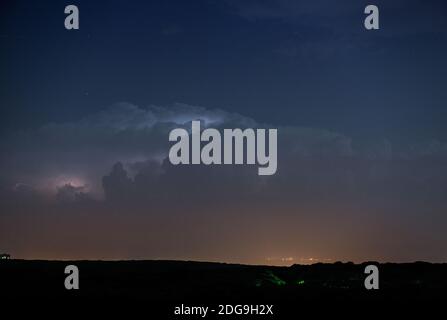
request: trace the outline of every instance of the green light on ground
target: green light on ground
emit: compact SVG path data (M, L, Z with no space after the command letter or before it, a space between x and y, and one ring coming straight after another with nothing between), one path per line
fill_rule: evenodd
M285 281L281 279L270 271L267 271L267 280L276 285L281 286L286 285L286 283Z
M299 285L304 285L305 283L305 281L303 280L297 280L296 284L297 283Z

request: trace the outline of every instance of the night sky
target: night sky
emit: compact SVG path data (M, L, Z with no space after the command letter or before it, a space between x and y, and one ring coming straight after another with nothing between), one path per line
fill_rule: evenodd
M290 0L104 1L16 1L2 1L0 12L0 250L24 259L178 259L268 264L377 260L394 262L424 260L436 262L447 261L447 3L441 0L307 1ZM204 120L214 128L278 128L278 172L271 176L257 176L257 166L172 166L168 159L170 129L190 126L191 120ZM380 30L367 31L363 26L365 5L374 4L380 8ZM64 8L71 3L80 7L80 31L64 29Z

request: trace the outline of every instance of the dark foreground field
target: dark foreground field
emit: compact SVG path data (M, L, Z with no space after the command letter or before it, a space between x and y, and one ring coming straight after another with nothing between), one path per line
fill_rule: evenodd
M274 304L276 313L295 312L317 306L316 312L324 311L325 306L335 306L342 309L354 305L369 306L369 310L378 304L401 305L409 308L426 302L442 304L447 301L447 264L414 263L410 264L377 264L380 272L380 290L365 290L364 285L364 271L366 264L338 263L332 264L296 265L288 267L253 266L229 264L171 261L126 261L112 262L90 261L35 261L11 260L0 261L1 301L17 301L38 303L42 305L71 304L78 306L84 304L106 304L112 309L119 304L130 303L147 308L150 312L154 311L170 314L174 314L174 308L179 305L214 305L217 309L218 304ZM65 275L64 268L72 263L79 268L80 284L79 290L66 290L64 286Z

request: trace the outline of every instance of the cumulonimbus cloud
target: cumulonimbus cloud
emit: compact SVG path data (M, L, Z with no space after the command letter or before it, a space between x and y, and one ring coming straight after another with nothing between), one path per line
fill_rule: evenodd
M427 241L428 231L434 250L430 258L439 259L444 251L446 217L442 214L447 208L444 191L447 187L446 146L437 140L405 147L383 139L367 144L353 140L344 134L318 128L264 124L238 114L181 104L166 107L152 106L144 108L128 103L121 103L75 122L50 124L35 130L6 137L1 141L2 167L11 169L2 172L0 180L0 241L12 241L11 225L20 234L32 234L41 239L46 227L58 233L59 224L82 224L72 236L74 242L100 238L118 247L130 239L135 242L134 255L177 253L178 242L170 241L169 234L181 235L182 245L189 247L185 254L193 255L203 249L199 234L208 231L211 247L225 255L220 243L226 243L226 248L241 248L241 255L259 250L260 233L266 238L264 244L289 253L294 250L309 250L300 244L310 241L324 249L323 240L345 245L355 238L358 248L356 257L360 257L362 248L374 248L375 252L383 252L384 241L391 255L398 256L401 245ZM256 166L173 166L167 159L169 147L168 134L175 127L190 128L190 121L199 119L207 126L218 128L278 128L278 170L275 175L266 177L258 176ZM41 229L28 230L28 219L38 219ZM398 225L404 235L396 245L393 229ZM360 234L372 234L363 244ZM271 231L277 235L273 244L268 236ZM101 241L97 239L98 252L102 252ZM111 218L116 224L102 224ZM42 246L54 242L41 240ZM165 243L159 249L153 243ZM122 248L124 254L129 250L127 245ZM61 245L61 252L66 253L67 249ZM314 238L316 228L320 238ZM196 227L200 221L204 229Z

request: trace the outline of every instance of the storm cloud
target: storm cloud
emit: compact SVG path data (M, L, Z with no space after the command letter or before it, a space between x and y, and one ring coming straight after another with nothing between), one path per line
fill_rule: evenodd
M407 146L397 145L388 140L369 142L355 141L343 134L322 129L290 126L278 126L278 172L270 177L257 176L256 166L174 166L167 160L169 131L176 127L189 128L191 120L201 120L208 127L222 128L275 127L238 114L182 104L166 107L151 106L144 108L128 103L121 103L98 113L70 123L49 124L33 131L14 134L2 141L2 165L11 169L2 173L1 241L12 244L9 229L14 228L17 233L38 235L45 230L86 223L90 226L68 236L68 243L75 241L98 251L106 258L125 255L131 257L173 257L180 244L186 256L218 260L232 252L234 258L249 261L259 261L273 254L291 256L308 256L314 254L339 260L348 255L358 259L367 258L362 252L369 249L369 257L382 258L392 256L404 260L409 258L401 249L403 243L412 243L421 258L437 260L444 259L444 252L438 244L446 240L442 228L447 222L443 213L447 207L444 192L447 186L446 147L436 140ZM65 256L79 256L68 244L58 244L54 250ZM23 223L32 215L41 227L32 231ZM425 252L421 243L428 243L439 249ZM102 248L105 242L114 244L115 251ZM202 240L206 236L212 248L204 249ZM395 227L404 235L399 239L393 238ZM44 247L49 245L44 238L39 240ZM19 253L28 254L23 246ZM338 245L329 244L337 238ZM268 241L273 233L275 241ZM318 239L313 236L318 229Z

